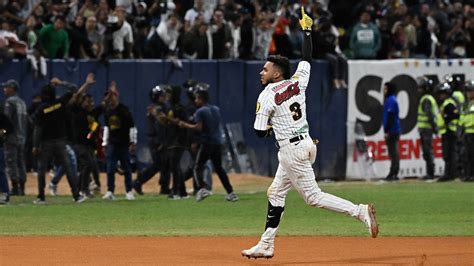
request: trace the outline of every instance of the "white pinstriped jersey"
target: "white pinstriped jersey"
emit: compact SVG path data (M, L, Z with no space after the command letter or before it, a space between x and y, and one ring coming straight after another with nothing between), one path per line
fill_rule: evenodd
M263 131L267 129L267 125L271 124L277 141L289 139L305 133L309 133L309 126L306 117L306 111L305 92L309 81L311 65L306 61L300 61L295 73L290 79L268 84L260 94L257 102L256 115L256 119L254 125L254 129Z

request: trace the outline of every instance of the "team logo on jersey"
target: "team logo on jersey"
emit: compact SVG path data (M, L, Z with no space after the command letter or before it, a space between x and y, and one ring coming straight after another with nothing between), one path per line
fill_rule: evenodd
M260 102L257 102L256 105L256 113L258 113L261 107L261 106Z
M276 93L275 96L275 102L277 105L281 105L281 104L289 99L295 95L298 95L300 92L299 85L298 87L299 81L288 86L286 90L281 93Z

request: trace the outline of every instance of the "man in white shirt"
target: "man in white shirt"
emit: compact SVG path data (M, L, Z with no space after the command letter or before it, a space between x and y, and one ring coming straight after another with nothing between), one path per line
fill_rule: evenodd
M125 20L126 13L124 8L120 6L117 6L114 13L118 20L118 25L119 29L113 32L113 57L118 59L125 58L131 58L131 48L133 44L133 33L131 25Z

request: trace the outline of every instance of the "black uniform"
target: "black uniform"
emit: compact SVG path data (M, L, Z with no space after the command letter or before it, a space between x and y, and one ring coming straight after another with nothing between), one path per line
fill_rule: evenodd
M42 103L39 107L34 116L35 127L34 132L34 147L40 150L40 154L38 160L38 199L43 202L45 198L45 176L46 168L53 158L65 169L67 177L74 200L79 200L79 193L77 185L77 179L74 178L71 163L68 159L66 150L67 128L67 122L66 105L73 95L71 90L58 99L55 99L55 88L47 84L42 91Z
M74 122L75 132L74 150L76 154L78 164L79 176L79 190L88 195L90 195L89 186L90 180L90 176L97 164L95 160L94 152L95 148L96 135L93 129L94 123L98 124L97 118L103 111L102 105L90 112L77 105L72 108L73 117L72 121Z
M161 170L162 160L163 147L165 142L165 136L166 132L165 125L161 122L156 119L153 115L149 114L147 115L148 131L148 143L152 159L152 164L138 173L137 178L134 182L133 187L139 194L143 194L141 186L147 182L155 175ZM161 172L160 181L161 190L161 194L169 194L169 174ZM155 108L157 113L162 116L166 115L167 107L163 104L153 104L153 108ZM162 176L168 176L168 179L166 180Z
M166 146L163 151L166 155L165 161L163 163L163 172L169 172L173 174L173 180L172 193L169 197L175 199L188 196L185 188L183 172L180 167L180 160L186 148L186 143L182 140L185 140L187 133L185 129L180 128L176 125L169 123L166 128ZM184 106L177 102L171 106L167 116L172 119L186 120L187 118Z

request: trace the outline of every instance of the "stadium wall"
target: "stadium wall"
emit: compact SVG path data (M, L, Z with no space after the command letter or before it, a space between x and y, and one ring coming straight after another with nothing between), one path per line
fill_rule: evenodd
M146 147L146 107L149 103L149 89L158 84L182 84L190 78L211 84L211 102L221 107L224 123L238 122L242 124L245 140L256 165L256 174L273 176L276 171L278 163L277 158L277 150L272 139L263 140L256 137L253 128L256 100L261 90L259 74L263 65L262 61L182 61L182 68L175 67L171 62L160 60L112 60L106 65L96 61L84 60L73 61L55 60L48 63L48 78L35 79L27 61L13 61L0 65L0 82L15 78L20 84L19 94L29 104L33 96L39 93L42 86L53 77L81 85L90 71L96 74L96 83L89 91L97 103L101 101L105 91L112 80L116 80L120 93L121 101L128 106L132 112L139 131L139 155ZM316 173L320 178L339 178L345 176L346 154L347 90L335 90L331 89L327 63L320 61L313 61L309 86L307 92L307 111L311 136L319 140ZM0 99L3 103L4 97L1 93ZM292 69L296 69L296 61ZM183 92L183 102L186 98Z

